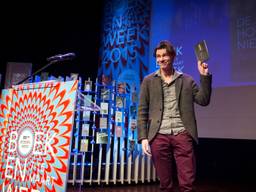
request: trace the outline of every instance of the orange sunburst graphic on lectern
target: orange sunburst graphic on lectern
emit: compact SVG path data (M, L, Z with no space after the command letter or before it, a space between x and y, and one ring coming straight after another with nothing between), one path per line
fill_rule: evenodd
M21 187L30 191L33 189L40 191L64 191L63 187L66 186L70 145L73 122L75 98L77 86L77 82L67 84L59 83L41 85L32 85L27 89L14 89L10 98L10 94L2 98L0 113L1 122L0 127L0 141L2 141L1 149L4 155L1 161L0 176L0 188L10 189L14 190Z

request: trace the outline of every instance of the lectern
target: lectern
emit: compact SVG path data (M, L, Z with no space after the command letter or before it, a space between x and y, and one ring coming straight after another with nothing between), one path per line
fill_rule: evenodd
M69 168L69 160L71 148L72 130L76 105L78 82L76 81L60 82L50 81L36 83L26 84L14 86L10 89L2 90L0 105L0 150L1 154L0 159L0 187L1 191L29 191L33 192L56 191L61 192L66 191L67 176Z

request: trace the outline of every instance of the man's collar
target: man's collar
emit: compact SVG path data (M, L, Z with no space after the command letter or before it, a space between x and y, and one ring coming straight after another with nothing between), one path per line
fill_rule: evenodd
M175 79L184 73L174 70L174 79ZM154 74L155 77L161 77L160 69L158 69Z

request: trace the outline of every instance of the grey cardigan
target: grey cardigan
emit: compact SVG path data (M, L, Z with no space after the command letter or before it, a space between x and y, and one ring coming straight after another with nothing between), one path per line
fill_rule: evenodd
M142 139L148 139L150 143L156 135L160 127L161 122L163 113L163 92L161 84L161 78L155 74L155 72L145 77L141 85L140 94L140 98L138 110L138 142L140 143ZM198 86L191 76L186 74L182 74L177 78L175 83L176 97L178 101L178 105L181 117L183 123L185 128L195 141L198 142L198 137L196 119L194 109L194 102L202 106L205 106L209 104L211 95L211 89L212 75L200 75L200 86Z

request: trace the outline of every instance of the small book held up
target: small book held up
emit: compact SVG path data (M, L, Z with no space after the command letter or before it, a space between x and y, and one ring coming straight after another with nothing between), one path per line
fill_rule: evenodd
M209 59L209 54L206 42L205 40L202 41L196 44L194 48L195 54L197 58L198 61L205 62Z

